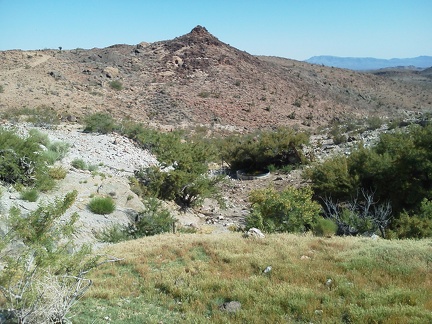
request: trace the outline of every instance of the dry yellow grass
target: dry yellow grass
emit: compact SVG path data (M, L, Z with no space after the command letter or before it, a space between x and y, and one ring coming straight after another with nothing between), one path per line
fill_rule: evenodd
M78 308L77 321L99 320L106 316L116 323L176 323L181 322L207 323L280 323L284 322L345 323L423 323L432 322L432 243L426 240L416 241L389 241L366 238L322 238L284 234L270 235L262 240L245 239L238 232L220 235L203 235L199 234L161 235L114 245L109 249L109 253L125 259L120 263L106 266L93 273L94 286ZM219 307L223 302L237 300L242 304L241 310L233 314L220 311ZM262 274L267 265L273 267L270 273Z

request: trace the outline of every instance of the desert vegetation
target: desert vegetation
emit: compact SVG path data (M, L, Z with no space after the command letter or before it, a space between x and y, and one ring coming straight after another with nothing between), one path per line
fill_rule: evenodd
M136 170L130 182L146 206L128 226L113 226L98 233L97 237L101 242L117 243L107 253L124 257L122 262L95 269L99 259L86 246L71 253L73 227L78 217L75 213L67 223L57 221L76 198L76 192L39 207L23 217L19 209L13 207L8 213L8 226L2 249L10 249L12 242L21 241L23 246L14 250L18 258L1 257L10 270L1 271L3 306L13 311L3 313L14 318L40 318L41 314L64 321L74 312L74 321L102 320L112 319L118 322L241 322L253 318L259 321L388 322L411 320L422 322L430 320L430 286L419 285L418 280L427 281L430 271L429 245L423 239L431 236L431 208L428 175L430 157L427 148L431 131L429 123L416 124L382 135L376 145L367 147L361 145L346 156L338 155L321 162L309 161L302 150L309 140L309 134L282 128L241 135L208 137L180 131L164 133L134 122L110 120L99 116L86 117L85 131L121 133L158 156L159 166ZM265 239L246 238L236 232L214 236L208 236L177 228L177 235L169 234L176 226L176 220L160 201L174 202L183 210L198 208L208 197L224 205L223 190L225 178L237 170L269 169L273 172L288 172L293 169L302 170L308 184L280 189L269 187L252 190L249 195L250 210L240 231L255 227L265 232ZM63 178L65 170L51 164L65 156L68 146L62 143L51 143L43 133L32 131L26 136L18 136L12 131L2 130L3 149L12 151L22 158L3 160L1 166L17 172L3 172L3 181L22 188L22 199L33 200L37 195L39 177ZM116 207L111 197L97 196L89 200L88 209L97 214L109 215ZM62 306L53 302L52 296L66 290L75 292L64 297ZM87 163L78 159L71 162L75 168L88 170ZM225 172L218 174L209 170L212 164L225 166ZM27 170L13 165L21 161L35 167ZM239 308L230 313L224 306L233 301ZM24 280L29 288L21 292L16 291ZM112 277L122 277L121 285L113 284ZM66 268L78 256L81 261ZM175 242L176 248L167 248L169 242ZM121 309L112 307L113 303L122 304ZM86 290L92 282L96 283L92 290ZM46 306L56 310L47 313ZM107 120L110 126L102 128Z
M404 322L421 323L431 322L431 285L427 283L431 275L430 245L428 240L375 240L368 238L339 237L327 238L289 234L270 234L264 240L243 238L239 232L217 235L191 234L168 234L148 237L115 245L108 250L110 254L123 256L124 260L118 263L101 267L90 274L95 285L76 306L74 321L102 323L108 318L115 323L192 323L215 323L272 322L363 323L367 322L398 323ZM237 301L241 306L231 312L225 310L223 304ZM270 265L271 272L263 272Z

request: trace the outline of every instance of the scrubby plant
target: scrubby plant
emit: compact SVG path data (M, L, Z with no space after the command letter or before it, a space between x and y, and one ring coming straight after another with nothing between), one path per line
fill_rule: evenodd
M113 80L115 81L111 81L109 84L112 89L119 91L123 89L123 85L121 81L117 80Z
M128 230L128 228L129 227L116 224L104 229L96 234L95 236L100 242L111 243L117 243L131 239L131 236Z
M218 149L221 159L229 165L234 170L242 169L247 170L261 170L266 168L270 165L277 167L282 167L289 164L293 165L307 162L301 151L301 146L308 143L310 137L305 133L296 133L294 130L286 128L280 128L274 131L262 131L251 134L238 136L238 135L229 136L218 143Z
M255 227L270 233L279 232L303 232L307 230L312 229L320 214L321 208L319 204L312 200L312 190L307 187L297 189L292 187L289 187L279 192L272 188L260 189L252 191L249 198L252 208L251 212L246 219L247 228Z
M114 200L110 197L96 197L92 198L88 205L89 210L94 213L97 214L104 215L112 213L115 210L116 206Z
M22 191L20 196L22 200L25 200L30 202L34 202L38 199L39 195L38 191L35 189L28 189L23 191Z
M0 180L12 184L33 185L39 179L43 177L47 167L42 155L42 150L37 139L31 136L22 138L12 131L0 128Z
M72 166L77 169L82 170L87 170L87 164L84 160L80 159L74 159L71 163Z
M56 166L49 168L48 172L50 177L56 180L60 180L65 178L67 174L67 170L61 166Z
M115 130L117 126L115 121L111 115L107 113L99 112L86 116L84 119L84 132L95 132L103 134L109 133Z
M331 197L333 201L349 202L361 188L370 192L374 192L375 200L383 202L389 202L393 213L393 220L389 226L389 230L394 230L399 216L404 216L404 211L413 216L419 212L423 199L431 199L432 180L431 176L432 164L432 152L429 147L432 140L432 126L428 125L424 127L413 125L404 130L400 130L392 134L388 133L381 135L377 144L371 148L359 147L348 156L339 156L328 160L321 164L316 165L305 172L306 177L312 180L312 186L317 197Z
M102 242L115 243L127 240L140 238L146 236L150 236L173 231L173 227L176 221L176 220L166 208L163 208L161 202L155 198L146 198L143 202L146 209L136 214L134 222L133 222L127 226L118 225L114 225L98 233L96 237Z
M60 120L56 112L53 108L46 106L40 106L34 109L27 109L27 121L33 123L36 127L40 127L51 128L59 124Z
M158 160L162 162L162 167L154 166L135 171L135 176L140 184L143 191L152 196L165 200L173 200L184 209L191 207L199 206L205 198L215 198L222 207L224 203L220 194L219 185L224 179L220 176L215 176L208 174L208 164L215 157L215 153L213 149L207 142L197 139L193 140L183 141L179 133L170 133L169 135L159 136L160 139L151 150L156 153Z
M424 199L421 204L419 212L414 214L403 211L398 218L395 223L393 227L397 237L402 238L414 238L418 239L423 238L428 238L432 237L432 201Z
M171 232L173 229L173 225L176 221L174 217L170 213L168 210L162 207L161 202L154 198L149 198L143 201L145 209L141 212L137 214L135 221L129 228L129 232L133 238L139 238L139 237L155 235L167 232Z
M338 227L336 223L332 220L327 218L318 217L314 225L313 226L313 231L314 235L318 236L329 237L334 235L337 233Z
M76 199L77 192L70 192L62 199L57 199L51 204L41 205L23 217L20 210L16 207L12 208L6 220L7 230L0 243L0 257L2 265L2 271L0 271L0 291L3 295L2 308L8 310L8 320L14 323L65 323L71 308L93 283L85 277L86 273L97 265L98 258L90 257L91 249L85 245L78 249L72 241L72 236L78 215L74 214L65 222L59 222L60 218ZM16 242L21 242L17 246Z

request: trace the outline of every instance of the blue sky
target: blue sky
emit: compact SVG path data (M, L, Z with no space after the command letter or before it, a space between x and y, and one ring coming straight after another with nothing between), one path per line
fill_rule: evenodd
M237 48L256 55L272 55L301 60L317 55L328 55L358 57L399 58L413 57L421 55L432 55L432 0L270 0L264 1L248 0L115 0L0 0L0 50L17 49L29 50L61 47L65 49L103 47L121 43L133 45L143 41L150 42L171 39L187 33L197 25L202 25L220 40Z

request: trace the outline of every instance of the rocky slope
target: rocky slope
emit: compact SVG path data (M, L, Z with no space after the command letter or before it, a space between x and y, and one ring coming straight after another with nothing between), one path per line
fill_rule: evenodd
M225 127L230 126L240 130L285 125L314 128L326 124L335 118L363 117L369 115L396 116L406 110L420 111L431 108L432 98L432 82L410 82L406 80L392 80L384 76L327 67L275 57L256 57L224 43L211 34L203 27L197 26L190 33L171 40L133 45L116 45L101 49L77 49L68 51L50 50L21 51L17 50L0 52L0 112L27 107L31 108L41 106L52 108L62 118L71 120L96 111L106 111L120 118L130 118L154 125L192 126L199 124Z

